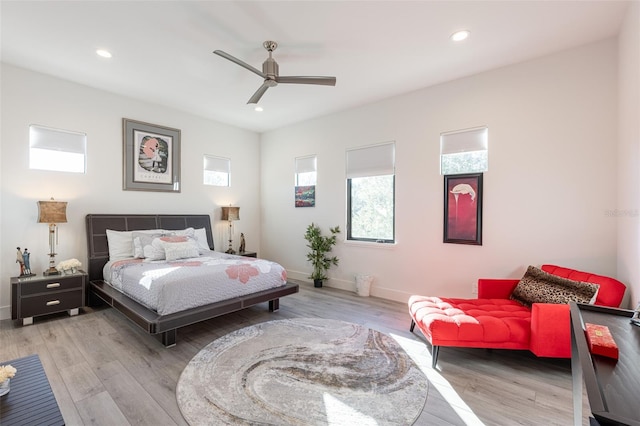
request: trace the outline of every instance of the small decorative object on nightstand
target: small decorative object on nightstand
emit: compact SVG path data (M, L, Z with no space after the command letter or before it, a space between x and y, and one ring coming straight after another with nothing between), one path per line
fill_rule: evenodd
M243 253L245 252L246 244L244 234L245 233L241 233L240 236L240 243L238 251L241 253Z
M11 302L12 319L23 319L23 325L33 324L33 316L49 314L68 310L70 316L77 315L80 308L85 306L85 290L87 279L87 274L79 269L77 272L64 275L52 276L11 277Z

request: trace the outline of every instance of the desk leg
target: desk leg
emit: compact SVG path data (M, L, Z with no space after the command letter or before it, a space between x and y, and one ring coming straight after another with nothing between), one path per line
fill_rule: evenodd
M573 406L574 426L582 426L582 380L583 382L582 368L580 364L575 333L573 326L571 329L571 364L572 378L573 400Z

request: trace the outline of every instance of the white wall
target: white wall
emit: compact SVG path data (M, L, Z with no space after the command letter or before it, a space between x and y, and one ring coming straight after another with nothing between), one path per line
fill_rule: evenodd
M52 198L69 202L67 211L68 223L59 225L58 261L73 257L77 258L86 265L86 237L84 217L89 213L187 213L212 215L216 249L225 251L228 237L228 226L220 221L220 206L231 204L240 206L241 221L236 223L235 232L245 232L248 250L258 250L260 246L259 136L253 132L232 127L174 110L133 100L52 77L3 64L1 88L2 115L1 144L0 251L0 319L10 318L10 287L8 277L19 275L19 269L15 262L16 246L30 248L32 271L40 273L48 266L48 226L37 222L37 201ZM181 129L182 193L122 191L122 117ZM30 170L28 166L28 131L30 123L88 133L87 174L77 174ZM222 188L202 185L203 153L232 158L232 188Z
M618 224L618 273L620 278L630 286L629 307L635 307L640 301L640 187L640 109L640 2L631 2L619 35L619 137L618 200L617 204L620 214L617 218Z
M262 254L285 265L291 277L306 278L311 269L305 258L304 229L312 220L328 231L328 226L345 225L345 150L352 147L396 140L396 246L339 243L334 251L342 259L338 268L331 269L327 285L353 290L354 273L365 272L376 276L371 294L404 302L411 293L471 297L472 285L479 277L520 277L529 264L553 263L608 275L616 275L616 220L606 215L616 207L617 63L617 41L613 39L421 90L373 104L262 134L261 138L262 158ZM439 173L439 133L481 125L489 126L489 169L484 178L483 246L443 244L443 178ZM293 208L293 158L316 153L319 162L316 208Z

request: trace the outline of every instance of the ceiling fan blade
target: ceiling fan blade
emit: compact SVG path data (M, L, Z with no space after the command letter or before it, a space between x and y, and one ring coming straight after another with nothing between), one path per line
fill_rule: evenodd
M245 68L246 69L262 77L263 78L267 78L266 74L256 68L237 58L223 51L219 50L215 50L213 53L218 55Z
M270 83L266 82L262 84L262 85L253 95L246 104L257 104L268 88L272 86L274 84L268 84Z
M336 77L316 76L276 76L275 79L277 83L309 84L321 85L336 86Z

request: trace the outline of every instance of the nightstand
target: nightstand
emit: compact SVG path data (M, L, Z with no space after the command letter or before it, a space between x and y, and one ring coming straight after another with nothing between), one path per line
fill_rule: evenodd
M252 252L246 251L244 252L240 252L236 253L240 256L247 257L257 258L257 252Z
M15 277L11 278L12 319L23 319L23 325L33 324L33 316L55 313L67 310L71 316L79 314L79 308L85 307L85 289L87 281L87 275L83 270L75 273L47 276Z

